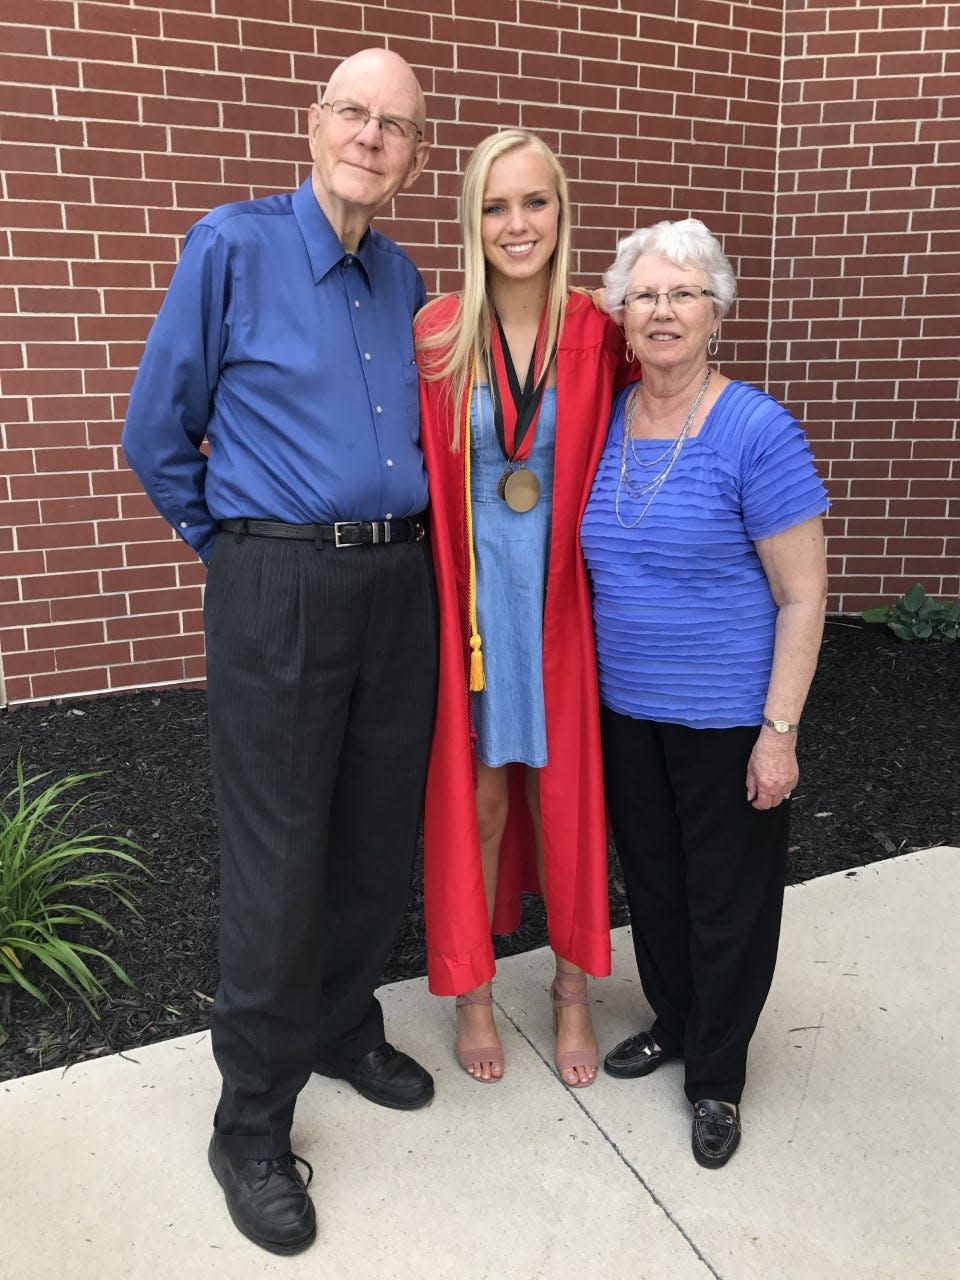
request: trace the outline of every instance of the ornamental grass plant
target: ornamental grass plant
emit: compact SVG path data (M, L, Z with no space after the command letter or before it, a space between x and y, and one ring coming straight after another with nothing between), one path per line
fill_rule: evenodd
M82 939L104 932L116 938L120 930L92 905L107 899L138 916L134 885L149 872L136 855L144 851L130 839L93 829L77 830L79 812L87 797L77 791L99 773L76 774L42 784L52 775L44 773L25 779L19 755L15 767L15 784L0 801L0 994L0 1040L14 989L18 987L39 1002L49 1004L49 995L73 993L96 1018L98 1005L109 993L90 962L103 966L129 988L134 985L112 955Z

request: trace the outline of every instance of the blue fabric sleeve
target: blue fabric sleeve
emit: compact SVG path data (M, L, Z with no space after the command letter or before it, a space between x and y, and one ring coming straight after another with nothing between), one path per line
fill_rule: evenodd
M754 541L772 536L825 512L829 505L826 490L816 471L812 454L801 428L788 411L762 393L749 405L743 427L744 450L741 460L741 497L744 527L749 538Z
M216 527L204 497L207 458L199 448L206 434L212 400L228 335L231 303L229 280L229 249L221 235L199 223L188 234L166 296L149 336L131 394L122 437L124 455L157 509L205 563L210 557Z

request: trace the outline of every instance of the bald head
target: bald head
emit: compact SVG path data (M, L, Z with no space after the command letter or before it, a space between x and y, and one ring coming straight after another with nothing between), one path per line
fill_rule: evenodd
M344 248L353 252L376 213L400 191L410 187L422 171L429 153L429 144L424 136L425 108L423 92L410 66L398 54L376 47L355 54L337 65L319 102L311 105L308 114L309 141L313 166L312 184L315 196Z
M385 48L371 48L359 52L342 61L334 70L327 85L326 99L347 98L365 102L372 89L396 102L390 110L413 120L422 130L427 119L423 91L413 71L407 62L397 54Z

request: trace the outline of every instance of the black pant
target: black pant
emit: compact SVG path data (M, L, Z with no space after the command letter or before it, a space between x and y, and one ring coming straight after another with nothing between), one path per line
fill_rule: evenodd
M739 1103L744 1085L748 1045L772 982L779 937L787 852L789 801L767 811L757 811L745 801L745 770L758 728L700 729L633 719L602 708L601 720L608 807L627 892L638 969L645 995L656 1015L651 1034L661 1047L685 1060L685 1093L692 1102L707 1098Z
M205 605L211 754L221 846L220 982L213 1009L212 1042L224 1084L214 1124L239 1155L265 1159L288 1150L295 1100L319 1057L334 1065L363 1054L384 1040L382 1013L373 993L399 930L408 899L435 703L437 648L436 598L426 542L344 548L220 533L210 563Z

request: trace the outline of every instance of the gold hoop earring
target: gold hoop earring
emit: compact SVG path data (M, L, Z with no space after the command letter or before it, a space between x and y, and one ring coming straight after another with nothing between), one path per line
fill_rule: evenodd
M626 347L626 353L625 357L627 363L632 363L635 358L635 352L631 345L627 342Z

